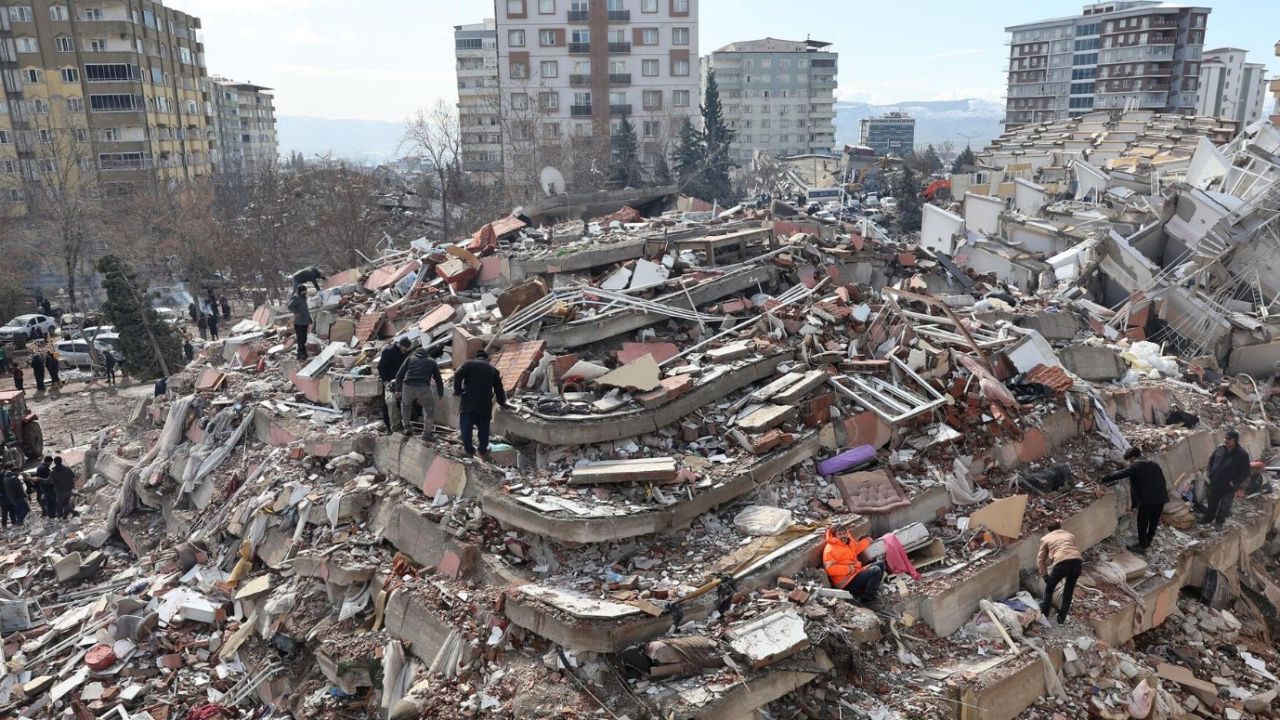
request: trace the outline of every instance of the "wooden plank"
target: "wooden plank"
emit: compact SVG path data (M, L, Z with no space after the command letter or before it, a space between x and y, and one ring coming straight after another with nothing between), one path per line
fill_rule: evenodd
M675 480L677 472L676 460L672 456L618 461L595 462L573 468L569 485L643 482L665 482Z

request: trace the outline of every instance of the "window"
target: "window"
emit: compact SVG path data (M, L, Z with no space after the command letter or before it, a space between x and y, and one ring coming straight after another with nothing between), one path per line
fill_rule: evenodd
M478 50L483 48L483 40L479 38L460 38L455 41L455 49L460 50Z
M590 41L590 35L588 30L572 30L570 40L571 44L588 44Z
M656 59L644 59L642 62L642 75L651 77L659 75L659 61Z
M579 92L574 94L574 101L573 105L576 107L590 107L592 103L590 92Z
M186 47L179 47L179 54L181 62L188 65L192 64L192 54L190 49Z
M0 173L7 174L12 174L16 173L16 163L12 160L0 160ZM6 134L1 132L0 132L0 134Z
M34 38L26 37L20 37L15 40L18 53L38 53L39 51L38 41Z
M1097 65L1098 53L1086 53L1084 54L1078 54L1073 56L1073 65L1077 66L1086 65Z
M589 11L588 0L570 0L570 5L569 12L577 14L586 13Z
M90 39L88 48L89 52L107 52L108 47L106 39Z
M75 133L77 142L88 142L89 138L89 134L87 129L83 128L76 128Z
M53 140L53 131L49 129L41 129L37 131L37 141L43 144L52 144Z
M38 163L38 168L41 173L48 174L55 172L56 168L56 164L52 158L41 158Z
M49 6L49 13L51 21L67 21L69 18L68 12L66 6L56 5Z
M10 20L16 22L34 22L34 17L31 6L19 5L21 6L9 6L9 12Z
M524 47L526 42L524 30L513 30L508 30L508 45L511 47Z
M640 45L657 45L659 41L659 31L655 28L646 28L641 30L641 36Z
M526 14L525 9L525 0L507 0L507 12L508 16L522 16Z
M687 76L690 74L689 59L677 59L672 64L672 76Z
M672 43L677 46L689 44L689 28L682 28L678 27L672 29Z
M0 130L0 145L7 144L11 144L11 136L8 130Z
M90 106L93 111L105 112L122 111L134 111L142 109L138 96L131 94L101 94L90 96ZM158 98L157 100L163 100L167 102L167 98Z
M642 97L643 107L648 110L652 110L661 109L662 105L662 90L645 90Z
M83 11L83 16L86 21L100 21L104 19L103 10L100 8L88 8ZM136 22L135 18L134 22Z
M120 141L121 137L120 128L107 128L103 130L103 140L106 142L115 142Z
M555 0L539 0L539 14L555 14Z
M1072 83L1070 86L1070 94L1075 95L1088 94L1092 94L1095 88L1095 84L1091 82L1084 82L1080 83Z
M60 72L63 83L75 83L79 82L79 70L76 68L63 68Z
M545 141L557 141L560 137L560 127L559 123L544 123L542 127L542 136Z
M528 110L528 95L524 93L513 93L511 96L511 105L514 110Z
M647 120L643 122L642 130L644 139L654 139L658 137L660 130L661 123L659 121Z
M641 5L641 13L654 13L658 12L658 0L642 0Z
M21 70L21 77L24 83L33 84L38 84L43 82L43 71L38 69L30 68Z
M612 106L619 106L626 105L627 103L626 93L623 91L611 91L609 94L609 104Z
M1087 38L1089 39L1077 40L1074 43L1074 50L1077 52L1081 51L1098 49L1100 46L1100 40L1097 38Z
M545 111L555 111L559 109L559 95L555 92L543 92L539 94L539 108Z
M671 0L671 9L672 13L689 13L689 0Z
M1097 67L1092 67L1090 68L1081 68L1072 70L1071 78L1072 80L1095 79L1097 72Z
M540 65L540 75L544 78L554 78L558 77L558 61L542 61Z
M625 74L627 71L626 62L622 60L610 60L608 66L610 75L616 75Z
M58 52L66 53L75 52L75 47L74 40L70 37L62 36L55 38L56 47Z
M165 77L162 68L158 67L151 67L151 75L152 83L161 85L165 84Z
M544 29L539 31L539 44L543 47L551 47L556 46L556 31L551 29Z
M510 76L514 79L527 79L529 71L527 64L521 63L513 63L510 67Z
M690 91L686 90L674 90L672 95L673 107L689 107Z

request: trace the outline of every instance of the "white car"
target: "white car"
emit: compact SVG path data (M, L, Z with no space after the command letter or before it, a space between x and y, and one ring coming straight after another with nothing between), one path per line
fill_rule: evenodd
M91 340L100 335L105 334L114 334L116 330L114 326L110 325L100 325L87 327L80 331L77 337L80 338Z
M60 357L60 363L63 367L70 368L91 367L93 359L90 354L90 341L81 337L80 339L57 342L55 348ZM97 362L101 363L101 353L110 352L119 360L120 356L118 349L118 335L111 333L98 334L93 343L100 355Z
M36 314L29 314L16 317L0 328L0 341L15 341L21 338L25 340L44 338L52 334L56 328L54 320L48 316Z

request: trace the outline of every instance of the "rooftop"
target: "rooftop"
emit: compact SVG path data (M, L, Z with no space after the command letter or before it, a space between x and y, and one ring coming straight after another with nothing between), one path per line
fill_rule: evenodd
M721 48L715 53L774 52L815 52L822 51L832 43L812 40L794 41L767 37L758 40L734 42Z

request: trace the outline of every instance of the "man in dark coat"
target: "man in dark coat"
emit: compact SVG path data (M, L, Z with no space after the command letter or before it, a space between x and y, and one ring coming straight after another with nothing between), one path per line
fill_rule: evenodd
M309 283L313 284L316 291L321 291L321 287L318 281L326 279L326 276L318 267L312 266L293 273L292 278L292 282L295 287Z
M73 470L65 465L61 456L55 456L50 478L54 492L55 512L55 517L64 518L80 514L72 508L72 497L74 492L76 476Z
M44 392L45 388L45 373L46 369L45 360L41 353L35 352L31 357L31 366L36 382L36 388L38 393Z
M454 374L454 395L462 397L459 406L460 433L467 456L474 456L473 428L478 432L480 455L487 455L493 402L495 396L502 407L508 407L500 373L488 361L488 353L480 349L475 359L467 362Z
M44 354L45 364L50 380L50 385L57 390L61 385L59 374L59 361L53 351L48 351Z
M24 389L24 371L16 361L12 362L11 370L12 378L16 389L20 391Z
M293 322L297 344L297 357L299 361L306 360L308 356L306 346L308 335L308 331L312 323L312 319L309 309L306 286L300 284L295 287L295 291L286 308L293 314Z
M380 379L383 384L383 415L384 425L387 432L394 432L400 425L399 402L395 386L395 381L401 367L407 358L411 344L407 338L401 338L395 343L388 345L380 355L378 363L378 371Z
M4 497L5 515L5 527L11 522L15 525L23 525L30 508L27 498L25 485L13 467L6 466L3 470L3 477L0 481Z
M1108 484L1126 478L1130 480L1131 506L1136 509L1136 543L1127 547L1130 551L1145 553L1153 540L1165 505L1168 501L1167 483L1162 470L1158 464L1143 457L1141 451L1135 447L1130 447L1123 456L1130 464L1127 468L1111 473L1103 477L1102 481Z
M1200 519L1201 525L1213 521L1216 530L1222 530L1231 513L1234 495L1248 480L1250 473L1250 457L1247 451L1239 445L1239 432L1230 429L1226 434L1223 444L1216 448L1208 464L1207 472L1209 479L1209 493L1206 514Z
M223 319L229 320L231 316L231 306L225 294L219 298L219 302L222 313Z
M207 326L209 333L210 340L218 340L218 325L219 321L216 307L213 307L208 317L207 322Z
M109 385L115 385L116 381L116 360L114 351L108 349L103 353L104 359L104 364L106 375L106 380Z
M411 432L411 420L415 401L422 409L424 430L423 435L424 442L431 440L434 428L435 408L435 400L444 396L444 386L436 359L441 355L439 348L429 350L420 347L402 363L396 377L396 389L400 396L400 413L403 433L408 436ZM431 389L432 381L437 388L433 396Z
M52 486L50 478L54 458L46 455L34 471L35 479L34 485L38 504L44 517L50 517L54 516L56 508Z

